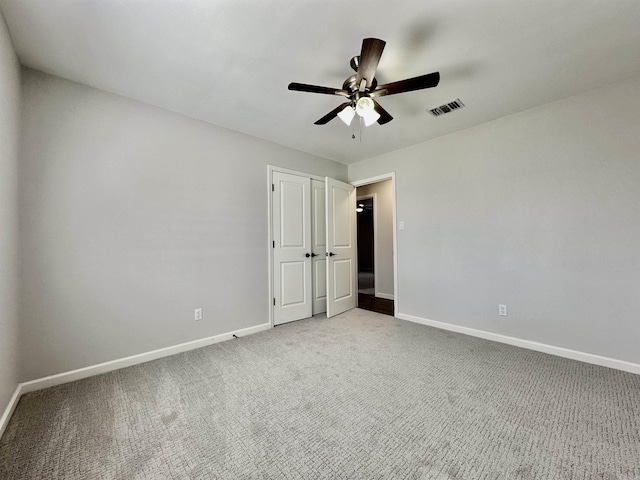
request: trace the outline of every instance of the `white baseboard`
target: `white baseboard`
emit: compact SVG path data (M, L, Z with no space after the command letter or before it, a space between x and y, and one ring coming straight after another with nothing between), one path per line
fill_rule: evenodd
M265 323L260 325L201 339L143 353L71 371L49 376L34 380L22 383L22 394L27 393L93 376L158 359L232 339L234 334L239 337L259 332L270 328L270 323Z
M396 318L428 326L481 338L562 357L637 374L640 374L640 365L630 362L560 347L498 334L466 327L422 318L406 314L398 313Z
M111 361L25 382L19 384L0 420L0 438L9 421L21 395L27 393L101 374L150 361L203 347L224 341L233 339L233 335L240 337L256 333L271 328L270 322L260 325L180 344Z
M385 293L379 292L375 292L375 297L378 297L383 299L394 300L394 295L392 294Z
M9 421L15 410L19 400L22 394L22 384L18 384L4 412L0 418L0 439L8 425Z

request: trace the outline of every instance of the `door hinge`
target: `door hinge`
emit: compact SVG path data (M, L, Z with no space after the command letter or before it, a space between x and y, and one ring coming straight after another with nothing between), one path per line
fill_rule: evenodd
M277 299L273 298L273 303L274 307L276 304L276 300Z
M272 244L272 248L275 248L275 241L273 241Z
M276 191L275 190L275 186L272 182L272 192Z

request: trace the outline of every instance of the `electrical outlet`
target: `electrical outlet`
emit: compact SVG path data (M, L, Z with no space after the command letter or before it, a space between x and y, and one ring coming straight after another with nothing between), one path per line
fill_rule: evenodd
M499 310L499 315L502 316L506 316L508 315L507 310L507 305L498 304Z
M400 221L399 224L399 230L404 230L405 228L405 223L404 221Z
M195 321L197 321L202 320L203 316L203 310L202 308L199 308L195 309Z

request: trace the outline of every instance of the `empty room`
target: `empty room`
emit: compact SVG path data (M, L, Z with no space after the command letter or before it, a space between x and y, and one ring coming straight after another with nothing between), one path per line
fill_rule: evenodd
M401 0L397 2L336 0L0 0L0 479L249 479L640 480L640 3L635 0Z

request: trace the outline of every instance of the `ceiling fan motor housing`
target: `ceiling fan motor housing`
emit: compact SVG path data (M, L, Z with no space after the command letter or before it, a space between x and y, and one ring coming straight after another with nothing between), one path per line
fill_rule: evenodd
M350 76L344 81L343 85L343 89L349 92L353 95L355 92L359 93L359 87L357 83L357 75L354 74ZM372 81L371 87L366 89L366 91L374 90L377 86L377 80L374 78ZM357 101L357 98L354 100Z

